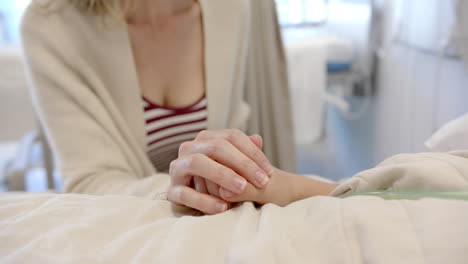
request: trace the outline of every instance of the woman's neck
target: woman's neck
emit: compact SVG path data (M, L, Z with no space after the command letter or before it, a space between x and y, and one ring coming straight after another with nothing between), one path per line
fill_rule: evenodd
M127 6L128 7L127 20L129 23L136 24L158 24L168 18L179 15L185 13L191 9L196 1L197 0L126 0Z

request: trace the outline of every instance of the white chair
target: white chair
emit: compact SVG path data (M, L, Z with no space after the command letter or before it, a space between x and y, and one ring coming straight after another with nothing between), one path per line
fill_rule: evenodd
M45 169L47 178L47 184L49 188L53 185L52 176L52 170L50 154L44 140L38 130L32 105L27 87L27 83L21 59L21 52L19 48L15 47L4 47L0 49L0 160L0 179L3 184L3 188L12 191L26 191L26 176L31 169L40 167Z

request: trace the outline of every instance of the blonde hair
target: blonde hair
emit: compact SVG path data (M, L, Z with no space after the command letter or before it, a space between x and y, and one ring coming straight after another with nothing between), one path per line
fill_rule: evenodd
M107 16L109 15L115 17L124 18L130 11L134 6L135 0L31 0L36 4L41 7L47 10L55 10L64 4L70 3L81 9L82 11L87 12L93 15L103 16Z
M117 0L69 0L79 7L88 12L92 14L101 16L108 15L123 17L128 4L131 1Z

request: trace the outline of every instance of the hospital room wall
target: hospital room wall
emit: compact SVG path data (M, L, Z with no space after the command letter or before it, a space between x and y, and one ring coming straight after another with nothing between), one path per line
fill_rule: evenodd
M425 140L437 129L450 120L468 112L468 70L461 61L448 57L441 58L436 56L440 41L446 35L452 19L449 10L449 1L441 0L386 0L383 5L384 25L383 32L384 44L382 48L384 56L379 59L378 77L376 91L369 109L360 119L352 121L345 119L339 111L330 105L327 109L327 132L324 140L311 146L300 146L299 151L299 169L301 173L310 173L322 175L336 180L351 176L360 171L373 167L383 160L396 154L428 151L424 145ZM402 14L401 10L403 1L412 3L405 6L406 11ZM431 17L427 8L432 5L435 17ZM430 24L431 20L438 21L438 24ZM420 11L426 15L421 16Z

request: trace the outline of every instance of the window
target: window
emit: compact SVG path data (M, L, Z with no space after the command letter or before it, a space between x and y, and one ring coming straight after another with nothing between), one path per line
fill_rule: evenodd
M10 0L6 1L2 0L0 2L0 44L8 44L17 43L19 39L19 34L18 30L21 17L24 10L27 6L31 0Z
M281 25L288 27L289 26L314 25L317 25L325 22L327 17L327 0L276 0Z

